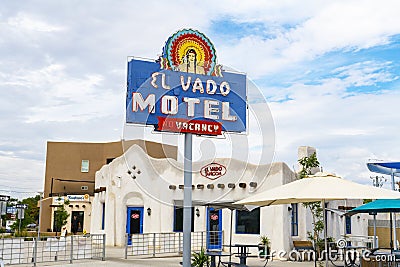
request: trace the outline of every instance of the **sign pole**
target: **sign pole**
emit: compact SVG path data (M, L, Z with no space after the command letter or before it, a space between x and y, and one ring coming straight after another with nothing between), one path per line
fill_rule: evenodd
M192 133L185 133L184 152L184 186L183 217L183 267L191 267L191 238L192 204Z

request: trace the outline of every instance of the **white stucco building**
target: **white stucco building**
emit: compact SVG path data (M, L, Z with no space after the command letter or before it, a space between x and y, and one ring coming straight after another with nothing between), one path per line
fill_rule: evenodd
M307 240L307 233L312 227L312 220L310 215L301 204L283 205L257 208L251 211L236 211L232 212L228 209L212 210L212 202L230 202L238 201L251 195L296 180L296 175L285 163L279 162L268 165L255 165L229 158L220 158L212 161L193 163L193 185L192 196L195 207L193 209L193 221L194 231L223 230L223 240L228 241L231 229L233 234L232 243L258 243L261 235L267 235L271 240L272 249L278 250L283 249L287 251L292 249L292 240ZM125 241L125 233L152 233L181 231L182 223L183 177L183 165L175 160L166 158L162 159L151 158L138 146L134 145L122 156L114 160L109 164L104 166L96 173L95 184L96 191L92 204L91 233L105 233L107 245L116 246L123 246ZM345 220L338 216L337 212L328 212L328 235L338 238L345 230ZM351 228L354 234L367 234L367 222L363 219L353 215ZM356 206L361 205L361 201L330 201L327 207L336 210L339 206ZM308 147L302 147L299 151L299 157L304 157L314 151ZM233 215L233 226L230 230L231 214ZM198 204L211 202L209 206Z

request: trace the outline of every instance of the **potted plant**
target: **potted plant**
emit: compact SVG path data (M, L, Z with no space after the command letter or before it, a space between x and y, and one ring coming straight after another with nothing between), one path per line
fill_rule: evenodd
M208 266L209 260L208 255L205 254L205 251L202 247L201 251L197 252L194 252L192 255L192 262L191 266L196 267L203 267Z
M260 243L258 244L259 256L260 257L264 258L269 257L270 253L270 240L266 235L262 235L260 238Z

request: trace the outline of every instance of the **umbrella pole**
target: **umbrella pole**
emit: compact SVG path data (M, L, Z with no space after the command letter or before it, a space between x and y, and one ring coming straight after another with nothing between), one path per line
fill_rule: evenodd
M393 247L393 230L392 232L393 228L392 226L393 222L392 217L392 213L390 213L390 248L392 251Z
M232 234L233 218L233 209L231 209L230 224L230 233L229 250L229 265L227 266L231 266L231 262L232 262L231 258L232 252Z
M327 226L326 219L325 201L325 199L324 198L322 201L322 210L324 214L324 233L325 251L325 267L328 267L328 234L328 230L326 226Z
M393 239L394 239L393 241L394 250L397 250L398 249L397 242L396 222L396 213L393 213Z
M394 238L393 243L394 249L396 250L398 249L397 245L397 241L396 224L396 213L393 213L393 240ZM394 173L393 169L391 169L391 180L392 190L396 190L395 188L395 184Z
M324 230L324 235L325 253L325 266L328 267L328 250L327 233L327 229L326 214L325 203L325 199L322 200L323 212Z
M378 247L377 243L376 232L376 214L374 214L373 216L374 220L373 218L374 222L374 241L373 248L377 248Z

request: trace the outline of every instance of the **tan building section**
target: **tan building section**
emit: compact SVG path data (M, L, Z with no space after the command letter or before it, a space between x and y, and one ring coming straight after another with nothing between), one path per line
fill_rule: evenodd
M158 158L170 158L177 159L177 147L143 140L130 140L105 143L56 142L49 141L47 144L46 167L44 186L44 198L41 204L40 232L53 231L53 222L54 212L58 206L54 202L52 197L59 197L76 196L88 194L90 197L94 196L95 174L102 166L108 164L114 159L122 155L128 148L134 144L139 146L146 151L151 157ZM73 214L84 215L83 223L89 227L90 222L91 200L84 204L71 201L71 204L65 206L66 210L70 213L69 223L67 229L70 233Z

